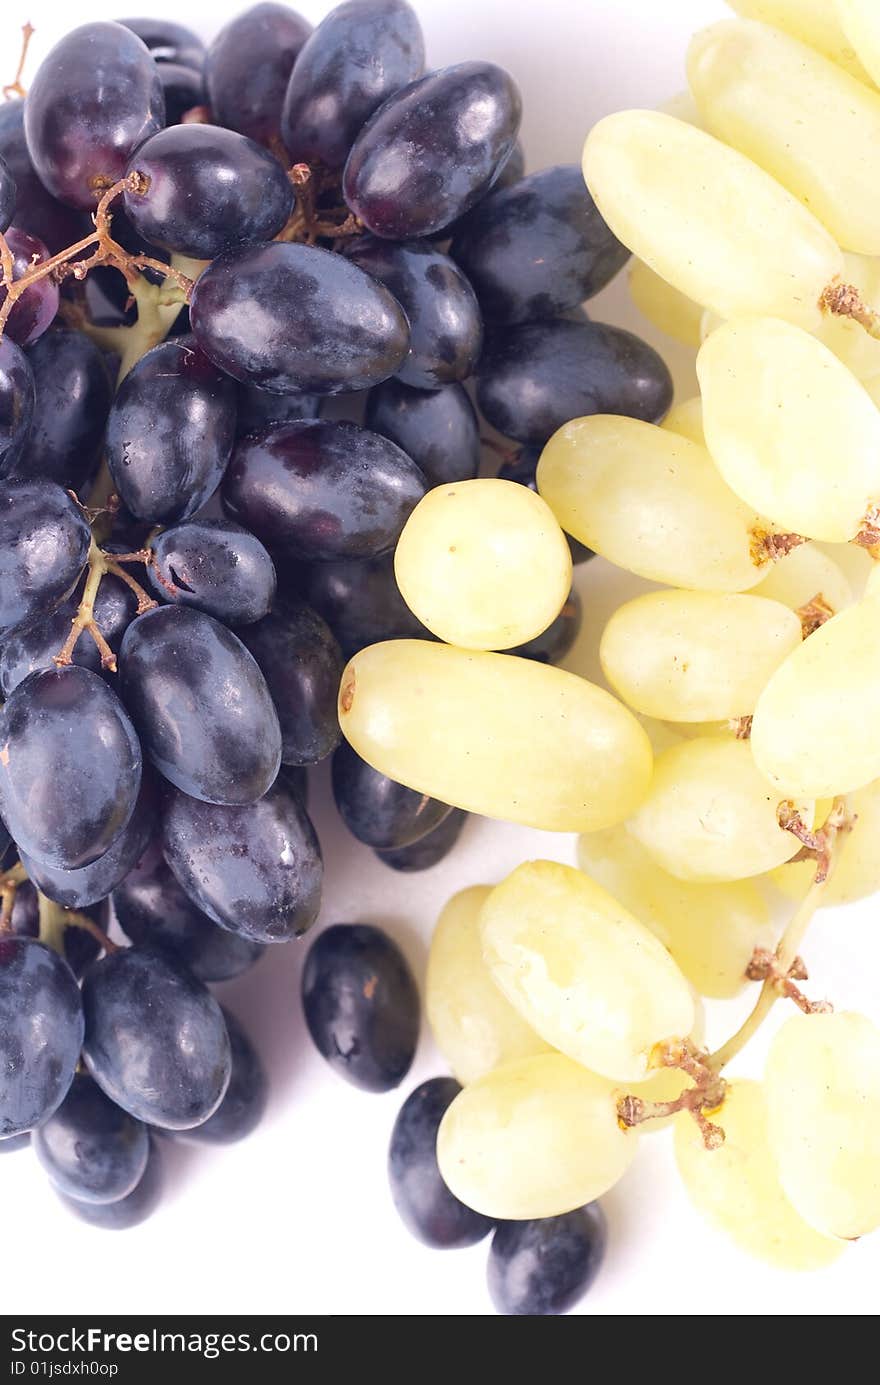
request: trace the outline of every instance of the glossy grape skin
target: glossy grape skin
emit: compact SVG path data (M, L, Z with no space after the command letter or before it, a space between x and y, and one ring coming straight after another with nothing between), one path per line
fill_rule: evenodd
M487 336L477 375L477 402L482 413L498 431L518 441L540 447L569 419L598 413L622 414L648 422L660 422L671 404L673 388L670 373L657 353L629 331L599 323L557 319L498 329Z
M529 641L510 650L511 654L531 659L537 662L556 665L561 663L576 641L582 623L582 606L581 599L576 589L572 588L559 614L543 632Z
M448 805L411 789L378 772L360 758L347 742L343 742L334 753L332 768L333 793L337 808L347 828L356 839L375 849L386 850L407 847L418 841L434 830L452 811Z
M24 132L24 101L11 100L0 103L0 153L15 180L16 186L15 220L17 225L42 240L54 255L87 235L92 228L88 216L67 206L55 199L43 185L30 159Z
M420 75L424 66L424 41L416 14L406 0L350 0L333 8L310 36L298 58L288 84L281 117L281 133L292 162L319 163L330 168L341 168L360 130L376 109L390 96Z
M59 41L42 62L30 84L25 111L25 128L29 155L42 182L53 196L74 207L91 211L104 190L124 176L126 165L133 151L164 125L164 95L156 67L142 42L123 26L111 23L93 23L78 27Z
M258 803L242 807L210 806L179 793L170 794L161 833L165 858L189 898L211 919L240 936L263 943L278 943L303 934L315 921L320 906L323 867L319 843L301 801L279 780Z
M321 395L368 388L398 371L410 346L407 318L392 294L346 258L314 246L274 242L224 254L211 264L198 280L189 306L193 331L202 350L232 377L281 394L296 391Z
M117 695L92 671L75 666L34 672L14 689L0 713L0 738L5 752L0 759L0 801L5 822L21 850L45 865L71 870L90 865L110 848L125 828L133 812L141 779L141 750L133 727Z
M165 128L179 125L186 112L205 104L205 88L202 73L193 68L176 63L158 63L158 70L163 89L165 105Z
M418 872L429 869L436 865L450 853L456 844L469 815L463 810L454 808L436 826L414 842L402 847L375 851L377 859L390 868L403 873Z
M145 44L153 59L160 67L170 63L180 65L201 72L205 58L205 47L202 41L193 31L182 25L166 19L143 17L116 21L135 34Z
M279 394L241 383L238 388L238 404L236 426L236 436L240 438L292 420L318 418L321 400L315 396L297 393Z
M202 1142L225 1144L236 1142L250 1135L261 1121L268 1099L268 1081L262 1061L251 1040L237 1019L224 1006L223 1014L229 1036L231 1049L231 1074L226 1093L218 1108L207 1121L185 1133L187 1138Z
M517 136L521 114L521 97L510 75L501 68L486 62L469 62L442 69L415 81L384 103L358 135L346 164L342 185L347 204L373 234L399 240L435 233L465 213L485 194L512 149Z
M521 140L518 138L492 184L491 192L513 185L525 175L525 152Z
M27 357L33 374L36 396L34 418L19 459L14 465L13 474L30 477L43 476L80 494L94 476L113 395L111 380L103 353L83 332L61 329L47 332L28 350Z
M31 345L41 337L56 316L59 304L59 289L52 277L48 275L26 290L16 302L10 313L3 333L23 347ZM40 263L49 258L49 250L39 238L15 226L10 226L6 234L6 241L13 258L13 280L20 279L34 263ZM5 302L7 294L5 288L0 287L0 304Z
M325 619L336 637L346 657L371 644L399 637L429 637L428 633L405 604L394 577L393 554L388 553L373 559L314 563L307 568L303 581L303 593L308 601Z
M26 1132L19 1135L13 1136L6 1138L0 1138L0 1155L13 1152L30 1146L30 1134Z
M345 661L336 639L323 619L305 603L288 597L261 621L239 630L239 637L256 660L265 677L278 714L282 738L281 762L292 765L313 764L323 759L335 749L341 737L336 710L337 692Z
M508 1221L500 1223L493 1237L488 1264L489 1291L499 1313L506 1315L559 1315L567 1313L586 1293L595 1279L604 1258L607 1236L606 1220L599 1203L591 1203L584 1207L559 1216L527 1221Z
M49 1117L64 1098L73 1078L82 1047L84 1022L79 989L67 963L45 945L31 939L0 935L0 1140L26 1132Z
M199 259L211 259L236 246L270 239L284 227L293 209L294 191L281 164L264 147L232 130L200 123L172 126L159 132L138 148L129 163L128 174L136 172L150 182L143 192L126 189L123 198L126 212L135 229L149 242L173 252Z
M72 1198L56 1190L59 1200L68 1211L86 1224L105 1230L127 1230L145 1221L155 1210L160 1200L163 1188L161 1159L156 1141L151 1139L146 1169L140 1181L131 1193L119 1200L111 1203L89 1203Z
M15 211L16 201L16 181L12 172L5 160L0 156L0 232L5 232L12 220Z
M145 354L125 378L112 405L107 426L106 455L116 492L134 518L149 523L167 523L188 518L210 498L222 478L234 443L236 394L234 386L187 337L161 344Z
M336 924L324 930L310 948L302 974L302 1000L306 1024L316 1048L336 1072L357 1087L374 1092L388 1091L400 1084L411 1066L419 1034L419 996L412 973L398 945L381 929L365 924Z
M200 911L188 897L164 860L159 842L154 840L144 851L135 865L114 888L112 898L116 918L123 932L133 943L153 945L171 951L202 981L213 982L228 980L247 971L264 952L262 945L221 928Z
M457 1248L476 1244L488 1234L495 1223L461 1203L449 1190L440 1175L436 1154L436 1137L440 1122L446 1110L462 1087L453 1077L437 1077L424 1082L410 1094L399 1111L392 1131L388 1162L389 1179L395 1207L408 1230L421 1242L436 1249Z
M578 165L558 165L529 175L505 189L494 191L469 213L464 224L456 233L449 251L471 282L486 318L496 323L514 323L551 318L573 308L602 289L627 261L630 252L613 236L593 203Z
M453 383L436 390L413 389L396 377L376 386L368 395L364 420L366 427L395 443L420 467L430 486L474 478L480 462L480 441L477 417L469 396L460 384Z
M39 669L54 668L54 656L59 653L68 635L79 604L82 588L78 585L74 592L49 615L15 632L4 641L0 650L0 689L5 697L29 674ZM130 589L119 579L107 573L103 578L94 605L94 618L110 647L117 653L124 631L136 613L136 599ZM101 656L96 644L88 633L84 632L77 642L72 657L74 663L97 673L101 672Z
M145 1126L114 1105L89 1076L76 1075L64 1101L52 1117L35 1131L32 1142L37 1157L57 1189L78 1200L96 1203L109 1203L129 1195L144 1176L149 1152L149 1136Z
M270 146L280 139L281 111L291 70L313 27L301 16L284 4L260 3L241 13L223 28L208 48L205 60L205 76L210 106L218 123Z
M228 520L201 519L175 525L159 534L151 544L153 560L146 570L149 583L158 599L197 608L231 626L257 622L268 613L276 590L275 568L267 551L253 534Z
M109 1098L137 1119L160 1128L187 1129L207 1119L216 1110L226 1090L231 1070L230 1044L219 1003L183 965L159 950L131 946L104 957L90 969L83 980L82 999L86 1026L83 1055L90 1074Z
M225 511L257 535L270 549L281 548L306 561L373 557L393 547L410 513L426 491L424 477L416 465L395 444L348 421L308 420L290 422L238 443L223 483L222 496Z
M431 390L468 378L472 373L481 350L483 333L480 309L471 285L450 258L428 244L415 241L397 244L373 238L354 244L348 256L364 270L386 285L403 308L410 323L410 350L395 377L417 389Z
M164 606L146 613L130 626L123 639L119 657L120 689L137 728L146 754L168 781L186 793L209 802L231 804L254 803L273 783L280 763L281 737L278 719L261 671L240 641L214 618L187 606Z
M0 476L7 476L15 467L27 442L33 419L35 404L35 386L33 372L29 361L16 343L4 336L0 341Z

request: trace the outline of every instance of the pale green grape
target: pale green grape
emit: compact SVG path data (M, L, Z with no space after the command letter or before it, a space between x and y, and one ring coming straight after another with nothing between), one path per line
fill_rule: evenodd
M868 71L875 82L880 84L880 8L875 0L833 0L832 8L848 41L852 44L858 59Z
M730 7L744 17L761 21L787 33L807 44L860 80L868 80L868 75L857 55L852 41L844 30L839 14L835 12L835 0L727 0ZM874 0L866 0L867 5L873 5Z
M843 543L855 537L880 498L880 412L859 382L834 355L813 336L779 319L755 318L725 324L707 337L696 360L703 401L703 421L708 448L725 481L738 496L781 527L809 537Z
M371 646L355 655L342 675L338 713L342 731L357 753L375 769L402 784L467 810L552 831L581 831L610 825L630 813L645 794L652 766L651 742L632 714L607 692L562 669L514 656L461 649L428 641L394 640Z
M667 100L659 105L658 109L664 113L701 128L701 118L692 94L689 89L685 88L675 94Z
M853 592L837 562L813 542L798 546L776 563L753 591L751 595L764 597L783 604L796 612L818 597L835 613L853 604Z
M880 777L880 717L877 712L880 683L880 600L867 598L827 621L786 658L771 678L758 701L752 722L751 745L757 765L784 796L818 798L848 793Z
M653 1048L664 1041L688 1036L694 1024L694 1002L686 980L659 939L603 889L575 868L548 861L535 861L520 866L491 892L480 913L483 955L495 983L530 1026L552 1046L597 1073L617 1081L644 1079L648 1072Z
M727 20L698 33L691 42L687 62L688 80L706 130L754 161L799 199L826 227L843 248L870 256L880 253L880 192L875 175L876 150L880 142L880 95L805 44L774 28L745 20Z
M875 563L869 574L864 593L866 597L872 597L880 596L880 563Z
M583 871L605 889L662 941L688 980L703 996L725 998L737 994L746 983L745 971L756 948L773 948L776 934L763 896L750 880L715 883L695 883L678 879L663 870L639 841L622 824L599 832L582 835L578 841L578 861Z
M874 564L869 552L858 544L849 543L841 544L829 544L819 543L817 546L830 557L841 570L850 586L854 598L859 599L864 593L867 581Z
M491 886L473 886L451 897L439 917L431 941L425 986L425 1010L435 1041L460 1083L467 1084L507 1062L549 1051L549 1046L529 1027L496 986L483 959L479 923L480 910L491 891Z
M633 710L661 720L692 722L741 717L751 713L766 682L788 653L802 642L800 619L787 607L759 596L685 591L652 592L620 605L606 626L599 649L603 673L616 692Z
M702 419L702 399L697 395L673 405L661 425L662 428L682 436L705 448L705 438ZM702 338L698 338L697 346Z
M629 270L628 278L630 294L638 310L660 330L685 345L697 347L700 343L700 326L702 308L660 277L641 260L634 259Z
M848 1239L860 1237L880 1225L880 1032L865 1016L851 1012L792 1016L787 1020L772 1042L765 1072L769 1141L776 1158L783 1190L801 1217L819 1232Z
M556 432L543 451L537 470L538 487L564 529L611 562L643 577L674 586L715 591L738 591L755 585L770 567L755 548L767 525L727 487L704 448L671 431L626 417L596 415L571 421Z
M782 795L763 776L752 756L749 742L726 737L689 740L658 757L649 794L628 824L630 830L665 870L684 880L722 881L742 879L766 872L790 859L801 847L795 836L780 827L776 818ZM792 803L807 824L812 825L815 804L805 795Z
M438 1132L437 1157L444 1182L461 1202L494 1219L534 1219L562 1214L601 1196L621 1178L635 1154L639 1136L620 1127L617 1116L618 1092L607 1082L561 1054L550 1053L508 1063L464 1088L447 1110Z
M843 274L843 254L821 223L773 178L748 159L701 130L663 113L637 110L613 114L596 123L586 141L583 160L584 177L602 215L617 237L662 277L688 297L727 318L752 313L773 314L814 329L820 319L819 301L824 289Z
M839 858L822 895L822 905L845 904L865 898L880 890L880 780L876 780L852 794L850 804L855 820L852 830L840 840ZM770 873L770 880L790 898L800 899L808 890L815 876L815 862L806 861L784 865ZM827 805L817 805L816 821L821 823L827 815Z
M731 1237L743 1250L781 1269L813 1270L833 1262L842 1251L841 1243L817 1232L800 1217L783 1192L776 1163L767 1141L767 1101L759 1083L740 1079L728 1085L723 1104L711 1119L725 1131L725 1141L719 1149L707 1150L698 1126L685 1112L675 1118L674 1149L679 1172L694 1206L714 1226Z
M404 600L421 622L442 640L470 649L508 649L527 642L544 631L558 615L571 589L572 562L568 543L547 504L528 487L501 479L477 478L435 487L414 508L399 538L394 559L395 576Z

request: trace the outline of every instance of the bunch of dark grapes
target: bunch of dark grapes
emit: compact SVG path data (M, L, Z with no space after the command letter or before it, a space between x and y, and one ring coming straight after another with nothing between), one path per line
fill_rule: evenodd
M581 305L617 273L627 254L601 221L575 165L524 173L518 88L508 72L483 59L427 72L419 20L405 0L351 0L314 28L284 4L259 4L232 20L208 48L181 25L151 20L85 24L57 43L26 93L0 105L0 805L3 853L0 928L0 1150L30 1141L62 1200L90 1223L121 1228L150 1213L160 1189L156 1134L230 1141L251 1131L265 1104L265 1073L249 1039L208 988L248 970L266 949L306 934L320 913L323 859L306 804L306 768L332 756L333 793L345 826L394 870L427 870L452 849L467 816L379 775L340 740L336 698L345 658L374 641L426 633L397 592L391 555L405 521L427 489L476 476L482 458L478 411L504 437L502 475L532 487L539 448L570 417L602 411L659 421L671 401L671 379L657 354L630 333L589 320ZM410 1066L420 1025L417 989L394 943L367 924L325 930L305 962L304 1005L315 1044L348 1078L373 1091L398 1085ZM504 1312L558 1312L588 1281L602 1252L601 1220L591 1211L497 1230L490 1278ZM470 1244L491 1229L447 1192L436 1168L433 1137L457 1084L440 1078L411 1094L395 1127L390 1165L405 1221L433 1245ZM547 632L518 653L555 663L572 644L580 614L574 596ZM341 394L355 421L323 406Z

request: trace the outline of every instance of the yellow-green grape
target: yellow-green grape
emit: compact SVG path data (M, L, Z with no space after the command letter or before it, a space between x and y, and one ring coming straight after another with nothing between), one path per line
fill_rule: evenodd
M620 606L607 624L600 645L600 660L605 677L622 699L636 711L661 720L691 722L740 717L751 713L766 682L788 653L802 642L801 622L789 608L777 602L753 595L681 591L650 592Z
M504 1063L549 1051L549 1046L529 1027L496 986L483 959L479 922L480 911L491 890L491 886L473 886L451 897L440 915L431 941L425 987L425 1010L436 1044L461 1084L470 1083Z
M447 1109L437 1135L437 1158L444 1182L463 1203L494 1219L531 1219L560 1215L601 1196L622 1177L636 1152L639 1136L620 1127L617 1116L618 1091L609 1083L561 1054L549 1053L506 1064L464 1088Z
M730 1236L741 1249L781 1269L811 1271L833 1262L843 1250L841 1243L814 1230L795 1210L783 1192L776 1161L767 1141L768 1101L759 1082L740 1080L728 1084L722 1107L711 1117L725 1132L724 1144L709 1151L694 1120L684 1111L675 1118L674 1148L679 1173L694 1207L715 1227Z
M865 597L872 597L880 596L880 563L875 563L869 574L864 593Z
M578 843L578 861L583 871L601 885L660 939L688 980L704 996L723 999L737 994L746 983L745 971L756 949L774 947L776 934L766 902L756 885L749 880L714 883L695 883L674 878L659 866L646 849L623 825L580 836Z
M771 1044L765 1072L769 1141L776 1158L783 1191L802 1218L823 1234L849 1239L861 1236L880 1226L880 1031L865 1016L852 1012L796 1015L787 1020Z
M685 345L696 347L700 344L700 326L702 308L660 277L641 260L634 259L628 274L629 290L634 303L641 313L660 330Z
M807 536L832 542L847 542L859 532L880 497L880 412L853 374L814 336L776 318L754 318L722 325L707 338L698 354L697 367L703 402L703 421L708 448L724 480L739 497L779 526Z
M819 543L817 546L830 557L841 570L846 578L855 599L859 599L864 593L867 581L875 563L869 552L858 544L849 543L841 544L829 544Z
M855 820L852 828L841 841L841 851L821 898L822 905L846 904L868 897L880 889L880 779L851 794L850 804ZM790 862L770 873L770 881L789 898L800 899L805 895L815 876L815 862ZM817 808L816 820L821 823L827 815L826 805Z
M749 742L727 737L688 740L657 758L649 794L628 824L629 829L664 869L683 880L721 881L742 879L769 871L796 855L801 845L794 835L780 828L776 814L783 796L765 779L752 757ZM815 805L807 795L796 798L792 792L792 805L807 825L812 825Z
M701 118L692 94L686 87L659 105L658 109L664 113L701 128Z
M706 130L750 158L799 199L845 249L868 255L880 254L880 190L873 174L880 137L880 94L798 40L765 24L733 19L712 26L692 38L687 60L688 79Z
M818 598L835 614L853 602L852 590L840 567L826 552L812 542L798 546L775 564L751 594L782 603L793 611L798 611Z
M785 797L822 798L848 793L880 777L880 718L876 712L880 681L880 600L868 597L827 621L786 658L770 679L758 701L752 722L751 745L757 765Z
M338 711L342 732L358 754L374 768L403 785L470 811L551 831L582 831L607 826L626 817L643 798L651 775L652 753L647 735L632 714L606 691L562 669L509 655L466 650L426 641L398 639L371 646L353 656L342 676Z
M820 295L843 271L843 254L821 222L758 165L703 131L660 112L634 110L610 115L594 126L587 139L582 160L585 179L598 208L616 236L657 273L690 298L727 318L752 313L766 313L786 318L812 329L820 322Z
M702 399L697 395L673 405L660 427L686 438L705 448L705 438L702 419Z
M875 0L832 0L832 9L848 41L852 44L858 59L876 83L880 84L880 8Z
M689 1036L694 1023L694 999L684 976L657 937L599 885L574 868L545 860L522 864L492 891L481 911L481 933L484 958L495 982L520 1014L549 1044L594 1072L616 1081L641 1080L649 1073L652 1050L661 1042Z
M727 0L730 7L743 17L761 21L787 33L807 44L860 80L868 80L868 74L857 56L853 43L844 30L840 17L835 11L835 0ZM875 0L866 0L866 5L872 5Z
M525 643L543 632L559 614L571 588L572 563L569 545L546 502L527 487L501 479L478 478L432 488L413 510L399 538L394 559L395 576L404 600L421 622L441 639L468 649L507 649Z
M738 591L755 585L770 566L755 547L768 526L727 487L705 449L678 434L645 422L613 415L596 415L566 423L547 443L537 467L537 485L564 529L611 562L643 577L674 586L714 591Z

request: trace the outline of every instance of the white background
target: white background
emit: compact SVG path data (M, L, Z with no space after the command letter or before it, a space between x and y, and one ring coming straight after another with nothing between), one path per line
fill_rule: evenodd
M161 1208L148 1224L121 1235L88 1228L60 1208L30 1152L4 1156L0 1165L3 1311L259 1313L290 1312L459 1315L492 1313L484 1281L487 1243L463 1252L433 1252L413 1241L395 1217L385 1176L388 1133L403 1096L419 1081L445 1070L428 1037L423 1036L415 1066L400 1092L378 1097L360 1093L333 1075L312 1048L301 1021L298 984L304 944L270 950L251 975L218 989L250 1028L271 1069L272 1101L265 1123L248 1142L222 1150L166 1145L167 1190ZM599 116L619 107L659 104L683 86L683 51L690 32L726 13L719 0L550 0L516 6L508 0L415 0L426 33L430 66L487 57L511 69L525 97L524 135L529 168L578 159L586 130ZM833 1268L810 1276L783 1275L747 1258L703 1225L681 1191L666 1134L645 1137L633 1168L604 1201L612 1229L607 1261L581 1312L612 1315L864 1314L876 1311L880 1237L853 1245ZM574 840L472 819L451 859L427 874L405 878L388 871L338 827L322 774L311 790L328 870L322 922L371 921L391 931L422 978L431 926L448 895L470 883L496 880L527 856L573 861ZM813 978L810 992L879 1017L877 906L873 901L819 916L805 950ZM575 667L589 675L603 618L632 585L599 561L579 571L588 616ZM72 24L118 15L119 0L86 0L77 6L31 0L29 16L37 28L34 61ZM592 304L593 315L641 329L675 363L680 398L695 391L689 355L658 339L627 304L624 279ZM189 6L134 0L132 10L184 18L207 37L241 7L231 0L190 0ZM18 1L1 6L0 79L12 80L18 25L28 15ZM716 1041L734 1028L745 1004L727 1003L711 1009L709 1038ZM762 1034L734 1069L758 1075L767 1038ZM327 11L324 2L298 6L314 20Z

